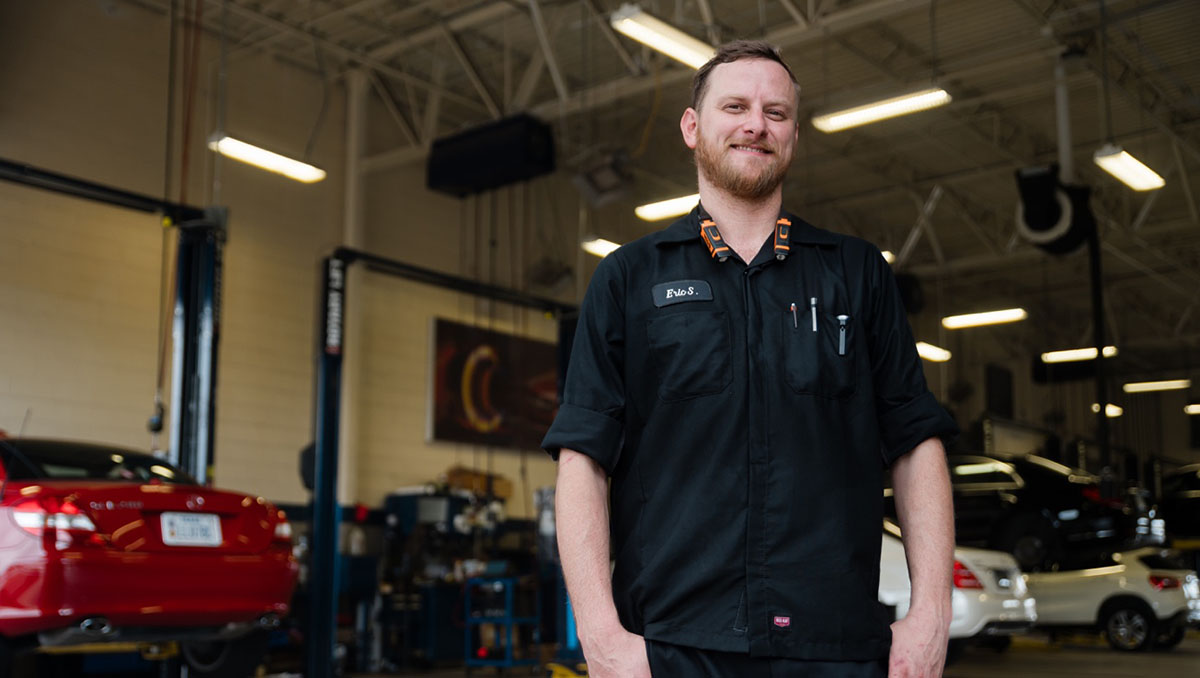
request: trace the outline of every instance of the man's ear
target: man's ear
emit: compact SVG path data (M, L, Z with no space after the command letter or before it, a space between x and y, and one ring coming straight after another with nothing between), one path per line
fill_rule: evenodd
M680 127L684 142L691 149L695 149L697 144L698 130L698 114L693 108L689 107L684 112L680 121Z

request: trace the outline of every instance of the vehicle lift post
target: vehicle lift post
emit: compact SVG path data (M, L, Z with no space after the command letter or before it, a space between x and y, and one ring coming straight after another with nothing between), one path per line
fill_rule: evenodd
M317 362L315 417L315 462L309 580L310 605L306 629L306 678L332 678L335 645L337 590L337 554L340 510L336 493L339 447L339 431L345 311L347 300L347 268L360 262L373 272L390 275L524 307L537 309L560 317L577 311L577 307L544 297L414 266L406 263L343 247L322 261L321 309L322 317L317 343Z
M0 179L105 204L163 216L163 227L179 226L180 232L175 283L176 296L173 317L173 360L171 433L169 439L169 459L203 484L211 482L215 404L215 384L219 330L222 259L228 213L227 208L213 207L203 209L139 194L0 158ZM162 678L187 677L187 671L176 658L161 661ZM161 426L161 412L156 412L150 427Z

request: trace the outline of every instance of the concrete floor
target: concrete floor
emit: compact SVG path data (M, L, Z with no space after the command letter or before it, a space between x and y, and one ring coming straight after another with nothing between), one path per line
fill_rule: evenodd
M1112 651L1099 636L1069 636L1052 643L1045 637L1036 634L1015 639L1012 647L1003 652L980 648L969 648L960 661L945 670L946 678L1200 678L1200 634L1193 630L1179 646L1170 651L1138 653Z
M945 671L945 678L1200 678L1200 632L1192 631L1178 647L1166 652L1126 653L1113 651L1097 636L1076 635L1062 638L1052 643L1045 636L1035 635L1016 638L1012 647L1003 652L982 648L969 648L960 660ZM379 678L460 678L466 675L462 669L429 673L397 674L379 674ZM545 676L546 672L530 673L528 669L515 669L505 675L515 677L532 675ZM494 676L495 671L477 670L471 675L476 678ZM375 674L357 674L355 678L376 678Z

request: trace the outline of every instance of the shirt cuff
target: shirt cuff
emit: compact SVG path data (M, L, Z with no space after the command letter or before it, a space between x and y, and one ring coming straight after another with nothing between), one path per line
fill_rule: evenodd
M883 445L884 462L889 466L898 458L909 452L922 442L933 437L941 437L947 446L959 433L957 425L936 399L931 392L926 391L919 396L880 415L879 420Z
M568 404L561 404L554 420L541 445L556 461L562 448L570 449L588 455L611 476L619 457L623 426L621 422L603 413Z

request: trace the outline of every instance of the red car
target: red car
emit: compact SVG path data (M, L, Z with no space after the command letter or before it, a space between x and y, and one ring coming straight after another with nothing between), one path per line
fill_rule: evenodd
M113 641L143 643L177 641L192 676L249 676L266 650L266 632L287 612L299 569L292 552L291 528L284 515L264 499L199 485L182 471L149 454L109 446L60 440L0 438L0 678L9 672L15 653L32 648L60 648Z

